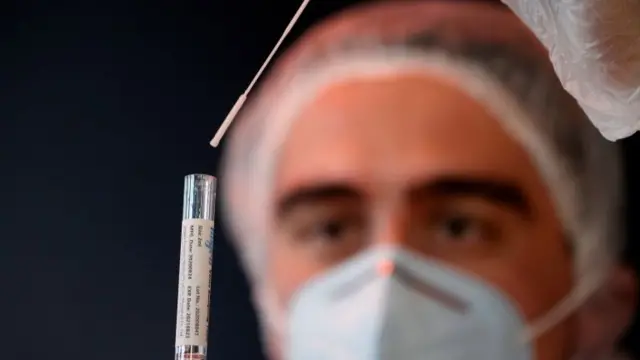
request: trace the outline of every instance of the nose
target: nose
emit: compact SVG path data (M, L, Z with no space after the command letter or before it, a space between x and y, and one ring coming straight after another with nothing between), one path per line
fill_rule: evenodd
M429 241L422 236L417 236L416 229L421 225L417 223L418 219L417 214L412 214L409 206L403 201L398 201L395 207L388 206L386 211L379 211L376 217L374 216L373 234L371 242L368 246L391 246L400 247L427 256L433 255L433 249Z
M410 217L407 210L400 203L394 206L389 206L385 211L379 211L374 220L374 232L375 236L372 245L392 245L402 247L409 247L409 237Z

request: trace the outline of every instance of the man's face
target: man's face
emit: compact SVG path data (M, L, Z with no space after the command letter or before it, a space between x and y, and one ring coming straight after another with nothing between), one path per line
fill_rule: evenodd
M461 92L435 77L408 73L374 79L344 81L324 89L301 113L294 123L282 150L276 173L272 232L269 240L267 279L286 308L292 295L306 282L359 252L380 244L395 244L429 257L444 261L461 270L479 276L499 289L516 304L529 322L543 315L568 293L572 285L572 260L546 188L526 152L501 127L498 121L482 106ZM538 339L536 350L539 359L563 359L574 349L573 322L567 321Z

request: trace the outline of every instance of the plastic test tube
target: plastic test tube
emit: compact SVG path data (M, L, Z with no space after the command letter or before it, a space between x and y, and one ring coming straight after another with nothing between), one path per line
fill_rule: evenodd
M214 240L214 221L216 190L217 179L211 175L197 174L185 176L183 203L183 213L180 260L175 351L175 360L205 360L207 356L207 345L211 283L212 255Z

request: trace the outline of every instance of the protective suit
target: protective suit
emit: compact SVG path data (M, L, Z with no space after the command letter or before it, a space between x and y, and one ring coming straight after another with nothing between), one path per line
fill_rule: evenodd
M554 67L565 89L576 98L593 123L607 139L614 141L631 135L640 128L640 1L634 0L503 0L528 26L547 48Z

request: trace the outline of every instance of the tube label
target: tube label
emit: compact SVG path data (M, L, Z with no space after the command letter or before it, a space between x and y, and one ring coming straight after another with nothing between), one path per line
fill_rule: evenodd
M188 219L182 221L182 230L180 259L176 338L175 346L207 346L211 282L212 254L214 239L214 222L210 220L198 219Z

